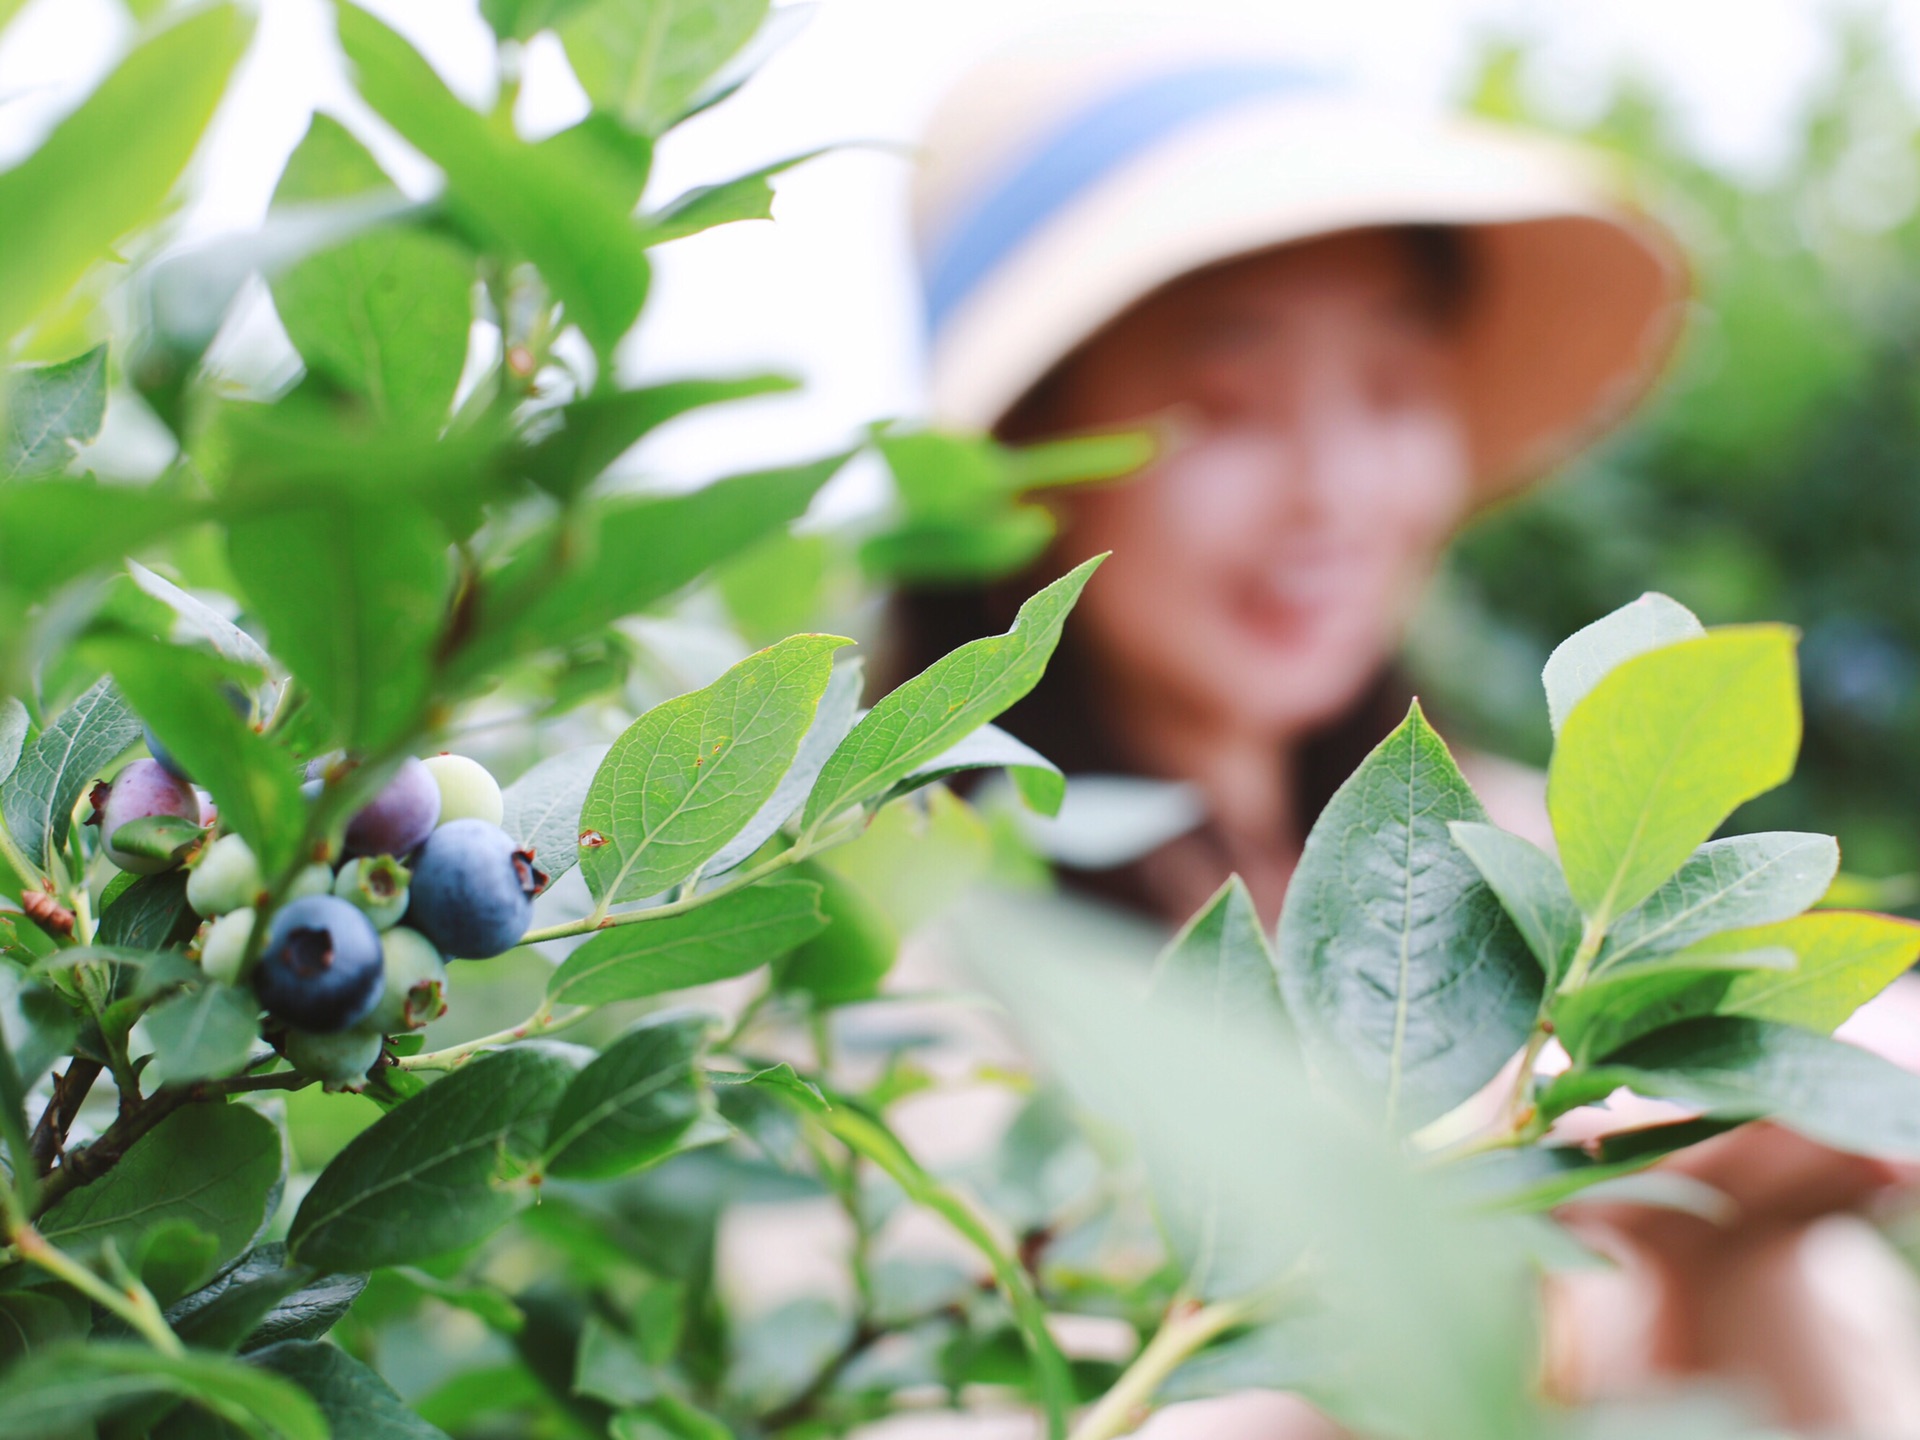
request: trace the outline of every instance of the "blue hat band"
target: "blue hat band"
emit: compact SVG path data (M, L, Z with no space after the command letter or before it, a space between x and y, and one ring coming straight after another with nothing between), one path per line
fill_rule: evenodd
M937 335L954 312L1012 252L1089 188L1168 136L1222 110L1288 92L1325 87L1327 76L1284 65L1225 62L1150 76L1102 98L1061 124L981 198L932 252L925 269L925 300L928 331Z

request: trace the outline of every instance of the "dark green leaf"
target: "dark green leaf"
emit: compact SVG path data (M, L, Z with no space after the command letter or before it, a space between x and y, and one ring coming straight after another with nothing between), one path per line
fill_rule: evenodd
M692 104L706 81L753 37L767 15L768 0L594 0L591 4L569 5L558 26L571 65L596 107L617 116L627 127L651 134L661 133Z
M151 1227L143 1234L127 1260L129 1267L163 1307L205 1282L219 1267L219 1240L187 1219L175 1218Z
M795 871L820 884L819 910L827 919L827 929L794 949L775 969L776 984L784 990L803 992L819 1004L851 1003L871 997L891 968L898 953L899 936L883 911L862 888L825 865L812 864Z
M1448 831L1450 821L1485 823L1486 813L1415 702L1407 720L1375 750L1330 801L1313 828L1291 882L1279 932L1280 971L1287 1009L1312 1054L1338 1073L1350 1070L1378 1091L1390 1125L1411 1129L1439 1116L1480 1089L1523 1044L1533 1024L1542 988L1541 970L1500 903Z
M873 800L1023 697L1038 681L1075 601L1104 556L1085 562L1029 599L1006 634L973 641L948 655L882 699L856 726L828 761L803 810L802 824L810 830L852 805Z
M197 1080L223 1078L239 1073L244 1067L259 1036L258 1003L248 992L210 983L162 1002L145 1016L146 1029L156 1048L147 1076L157 1085L182 1084Z
M79 447L98 436L106 406L106 347L102 344L70 360L48 365L16 368L0 379L0 397L5 401L5 416L0 418L0 481L65 469Z
M546 1147L545 1171L562 1178L608 1178L653 1164L673 1153L707 1107L707 1087L699 1059L712 1027L711 1017L702 1013L672 1012L649 1017L614 1043L575 1076L553 1110Z
M182 816L147 816L125 823L115 830L110 838L116 849L137 856L178 863L183 860L205 834L204 827Z
M88 1326L87 1303L79 1296L37 1291L0 1291L0 1375L28 1354L65 1342L84 1339Z
M228 1357L190 1351L179 1357L166 1356L144 1343L95 1342L82 1346L57 1347L35 1355L0 1378L0 1440L47 1440L51 1436L90 1433L89 1422L131 1401L169 1395L184 1398L251 1435L281 1440L328 1440L330 1430L312 1401L297 1387Z
M596 1005L651 996L745 974L781 956L819 932L827 922L820 909L820 886L805 880L776 880L755 885L679 915L605 930L571 953L549 981L548 994L555 1003Z
M368 1283L368 1276L360 1272L327 1276L297 1289L269 1310L247 1337L243 1348L251 1349L285 1340L321 1338L344 1316Z
M218 1261L240 1255L257 1235L278 1195L286 1164L280 1132L271 1121L243 1105L218 1102L188 1105L174 1112L134 1143L108 1174L66 1194L36 1223L48 1240L67 1249L90 1250L112 1240L124 1256L133 1253L141 1237L152 1227L184 1219L215 1237Z
M375 752L403 737L421 722L450 587L446 534L430 516L403 505L362 505L336 501L233 522L228 535L228 560L247 597L249 611L265 625L274 651L333 720L337 739L351 748Z
M503 828L532 852L551 880L556 880L577 864L581 809L594 776L608 751L606 746L585 746L553 755L537 763L503 792Z
M617 739L595 777L582 810L581 870L595 897L614 902L651 896L696 874L766 803L793 762L801 737L811 725L832 668L832 652L850 642L834 636L796 636L746 658L706 688L668 700L645 714Z
M1705 635L1705 629L1693 613L1663 594L1648 592L1563 640L1552 652L1543 673L1550 720L1556 735L1577 704L1606 674L1625 661L1652 650Z
M1499 900L1542 968L1548 990L1557 985L1581 939L1584 922L1556 862L1528 840L1486 824L1462 821L1449 824L1450 837L1468 856Z
M73 1002L51 988L32 983L7 970L0 970L0 1041L9 1050L23 1086L32 1087L70 1048L77 1033L78 1021Z
M336 1346L316 1341L290 1340L251 1353L249 1363L294 1382L317 1402L336 1440L446 1440L445 1433L416 1416L377 1373Z
M81 794L105 766L140 739L140 724L108 679L102 679L79 698L24 751L16 768L0 786L0 809L9 832L27 857L44 868L53 868L70 828L71 813Z
M177 871L158 875L139 877L104 909L96 937L98 946L131 951L158 951L184 942L200 922L185 899L186 873Z
M503 1223L516 1207L512 1198L495 1187L513 1132L546 1116L573 1071L540 1048L520 1047L482 1056L390 1111L346 1146L322 1172L295 1215L287 1240L292 1258L321 1270L360 1271L419 1260L479 1241Z
M155 215L185 168L247 42L250 24L238 7L221 4L193 13L142 43L29 157L0 174L0 210L9 220L0 230L0 341L13 337L62 296L122 237Z

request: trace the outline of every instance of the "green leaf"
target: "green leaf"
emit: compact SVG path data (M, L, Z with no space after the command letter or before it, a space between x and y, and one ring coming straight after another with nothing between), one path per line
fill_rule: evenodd
M0 1374L4 1374L25 1356L68 1341L84 1340L89 1325L88 1303L78 1296L28 1291L0 1291Z
M156 1084L165 1085L232 1076L243 1069L259 1036L258 1004L251 995L227 986L208 984L163 1002L144 1017L147 1031L155 1046L154 1058L146 1074Z
M1200 911L1190 918L1155 962L1152 989L1176 988L1186 997L1205 1000L1215 1017L1231 1017L1233 1024L1285 1036L1289 1029L1280 993L1276 961L1249 892L1238 874L1230 877Z
M200 923L185 898L186 875L177 871L156 875L138 877L104 907L95 940L99 946L134 951L158 951L184 943Z
M1839 869L1839 846L1831 836L1795 832L1763 832L1708 842L1697 850L1665 884L1611 927L1596 964L1595 974L1657 954L1678 951L1718 931L1788 920L1820 901Z
M886 795L884 803L960 773L985 769L1005 769L1025 803L1040 815L1057 816L1065 797L1066 777L1053 763L1015 737L996 726L986 724L900 781Z
M557 27L574 71L596 108L612 114L630 128L657 136L686 111L709 78L753 37L767 15L768 0L598 0L590 5L570 5Z
M820 886L807 881L781 879L757 884L678 915L601 931L570 954L549 981L548 995L555 1003L597 1005L642 998L745 974L782 956L820 931L828 923L820 908Z
M0 396L5 402L5 414L0 419L0 481L63 470L81 446L97 437L103 420L106 402L106 348L103 344L65 362L12 369L0 382Z
M653 1164L673 1153L708 1106L706 1077L698 1062L712 1028L711 1017L703 1013L671 1012L647 1017L573 1077L554 1109L549 1124L544 1170L559 1178L605 1179Z
M179 1396L239 1428L247 1435L280 1440L328 1440L329 1429L318 1408L302 1391L285 1381L227 1357L191 1351L174 1358L141 1343L97 1341L45 1350L0 1377L0 1440L45 1440L49 1437L91 1432L89 1422L126 1403L161 1396Z
M1161 447L1158 438L1149 431L1131 431L1077 436L1002 450L1009 485L1017 492L1068 485L1105 482L1130 475L1152 462Z
M1582 937L1583 921L1556 862L1528 840L1490 825L1455 821L1448 826L1453 841L1465 852L1497 897L1540 964L1549 990L1557 985Z
M1311 832L1290 885L1278 937L1282 994L1311 1056L1376 1088L1390 1126L1412 1129L1442 1114L1480 1089L1523 1044L1535 1020L1542 982L1540 969L1495 895L1448 832L1450 821L1486 822L1485 811L1415 702L1407 719L1366 760L1330 801Z
M1649 592L1563 640L1550 656L1542 676L1553 730L1557 736L1571 712L1602 678L1626 660L1675 643L1701 637L1707 633L1693 613L1661 593Z
M833 652L849 642L838 636L795 636L744 659L708 687L665 702L643 715L616 741L595 776L580 817L582 831L581 870L593 894L607 903L652 896L694 875L767 802L794 759L800 739L811 724L831 671Z
M308 369L365 398L374 418L404 427L434 430L447 419L464 364L473 315L474 256L445 236L409 228L391 227L353 238L301 261L275 278L271 288L277 312Z
M826 917L827 929L793 949L775 969L776 985L785 991L806 993L816 1004L831 1005L870 999L892 967L899 949L899 935L887 916L862 887L825 865L811 864L796 871L819 883L819 912Z
M118 563L130 552L164 534L203 517L207 508L200 502L161 488L99 483L91 478L52 477L0 486L0 596L9 591L28 600L38 600L69 581L105 565Z
M272 661L256 640L239 626L190 593L138 562L128 561L127 570L136 587L174 610L180 623L194 636L206 642L217 655L240 666L263 673L273 670Z
M503 791L503 828L533 853L552 882L577 864L581 812L589 787L609 748L594 744L565 751L540 761Z
M31 719L21 701L11 696L0 697L0 785L14 772L31 729Z
M75 1003L54 989L33 983L9 969L0 968L0 1044L11 1053L13 1066L22 1086L32 1088L51 1067L69 1052L79 1029Z
M654 429L679 416L710 405L795 390L797 383L786 376L765 375L728 379L698 379L669 382L645 388L583 397L542 418L557 422L557 428L542 436L516 463L540 487L557 496L575 496Z
M1675 957L1675 961L1703 961L1715 954L1732 956L1777 946L1792 951L1798 961L1789 971L1762 970L1735 976L1717 1007L1718 1013L1780 1021L1823 1032L1833 1030L1905 972L1920 956L1920 923L1887 915L1825 910L1775 924L1718 934Z
M345 126L331 116L317 112L311 116L306 133L289 156L271 199L275 207L353 198L393 191L395 187L375 158Z
M1565 719L1549 767L1548 805L1569 888L1592 924L1604 928L1649 897L1740 804L1784 782L1791 774L1800 739L1800 707L1794 660L1795 632L1783 626L1728 627L1626 660L1601 679Z
M1544 1113L1553 1114L1596 1100L1623 1084L1642 1094L1698 1106L1717 1118L1741 1120L1770 1117L1814 1139L1847 1152L1920 1160L1920 1078L1861 1048L1793 1026L1745 1018L1711 1017L1672 1026L1633 1043L1598 1068L1570 1070L1555 1080L1540 1100Z
M513 1198L494 1187L514 1132L545 1117L571 1076L571 1068L552 1054L536 1047L519 1047L482 1056L398 1106L358 1135L326 1166L302 1202L287 1236L292 1258L320 1270L361 1271L420 1260L479 1241L503 1223L516 1207Z
M194 13L158 33L134 50L80 107L64 119L31 155L0 175L0 210L9 220L0 230L0 343L11 338L64 296L97 260L108 257L115 242L150 219L166 199L194 151L246 43L251 25L237 7L221 4Z
M710 877L725 873L754 855L801 807L825 763L856 722L864 680L864 663L857 655L833 669L811 723L799 743L793 761L763 806L704 867L703 875Z
M1576 990L1555 997L1550 1013L1557 1037L1575 1061L1582 1064L1609 1055L1635 1039L1685 1019L1717 1013L1731 987L1743 976L1790 973L1797 965L1796 953L1785 945L1749 945L1724 953L1683 951L1673 955L1651 958L1618 972L1592 978Z
M874 578L928 586L1004 578L1035 562L1046 550L1058 530L1050 512L1039 506L1017 506L998 514L966 520L910 521L865 539L857 552L862 569Z
M616 173L563 164L466 107L446 86L429 64L398 34L366 12L351 4L338 7L340 42L354 65L359 93L390 125L446 173L449 205L472 222L532 261L565 305L567 314L604 358L636 320L648 289L650 275L642 232L630 219L625 179Z
M206 833L204 827L182 816L145 816L123 824L108 837L117 849L142 857L176 863L182 861Z
M480 596L478 634L457 658L458 674L471 680L511 657L561 647L671 596L719 562L801 517L820 488L846 463L843 455L810 464L726 479L685 495L613 501L587 511L580 526L554 534L550 548L529 543L488 583ZM567 562L557 579L552 572L555 555Z
M26 857L46 869L54 869L70 828L71 813L81 794L106 766L140 739L140 723L108 679L101 679L69 706L23 753L15 769L0 786L0 811L10 834Z
M249 1363L296 1384L317 1403L336 1440L446 1440L445 1433L414 1414L380 1375L333 1344L293 1339L258 1350L248 1357Z
M654 1367L649 1365L632 1339L596 1315L589 1315L581 1333L573 1379L573 1392L621 1406L650 1401L661 1393L660 1377Z
M447 535L431 517L406 505L364 505L337 498L328 503L236 520L228 531L228 559L253 615L266 627L273 649L333 721L336 738L349 748L374 753L408 735L419 723L433 680L435 651L443 626L450 581Z
M1009 632L965 644L886 696L860 721L828 761L803 810L802 825L809 830L852 805L873 800L1022 698L1038 682L1076 599L1105 556L1098 556L1082 564L1023 603Z
M111 1240L124 1256L134 1253L142 1236L155 1226L185 1220L214 1236L219 1245L215 1257L221 1262L243 1253L265 1223L279 1192L286 1164L280 1132L272 1122L244 1105L217 1102L185 1105L133 1143L118 1163L103 1176L66 1194L36 1223L48 1240L64 1248L89 1251Z
M649 218L649 243L658 244L696 234L721 225L754 219L771 220L774 195L772 178L825 152L814 150L778 161L727 181L696 187L678 196Z
M528 40L542 30L551 28L567 15L587 4L591 0L481 0L480 11L499 39Z

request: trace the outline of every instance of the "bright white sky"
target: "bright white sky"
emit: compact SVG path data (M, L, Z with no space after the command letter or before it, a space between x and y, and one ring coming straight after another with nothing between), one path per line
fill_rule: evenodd
M1779 151L1799 96L1831 57L1825 0L1234 0L821 0L810 26L731 102L693 121L661 148L651 193L656 200L812 147L857 140L892 142L895 148L856 148L812 162L780 180L775 224L741 224L660 250L654 299L625 359L635 376L783 369L808 380L804 397L761 401L669 427L645 454L649 470L684 479L827 451L868 419L916 412L920 365L903 219L907 163L896 146L912 141L943 85L974 58L1039 25L1081 15L1166 14L1228 18L1278 38L1305 59L1340 68L1393 95L1441 101L1456 89L1479 36L1501 32L1538 36L1546 45L1532 82L1551 103L1576 111L1594 102L1610 72L1637 67L1675 99L1699 144L1730 163L1763 168ZM258 41L205 149L183 228L192 236L248 227L260 217L280 166L316 104L339 112L375 140L378 127L345 90L325 0L262 0ZM115 0L33 0L0 48L0 165L11 161L122 48L130 30ZM368 0L421 47L461 93L483 102L492 88L490 44L473 0ZM582 104L552 49L531 56L521 118L535 130L558 128ZM1920 0L1889 3L1906 69L1920 79ZM380 151L409 188L431 189L432 171L389 144Z

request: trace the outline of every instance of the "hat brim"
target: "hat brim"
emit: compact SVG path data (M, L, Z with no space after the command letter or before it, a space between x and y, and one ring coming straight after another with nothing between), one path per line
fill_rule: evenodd
M936 423L988 431L1059 362L1147 294L1190 272L1241 255L1347 230L1414 223L1458 226L1469 233L1473 291L1460 325L1464 405L1476 479L1487 500L1543 474L1632 409L1659 375L1678 335L1688 289L1686 266L1666 232L1627 205L1611 175L1580 153L1547 141L1471 121L1412 117L1345 100L1288 100L1234 110L1170 139L1060 208L957 306L934 340L931 356L932 406Z

